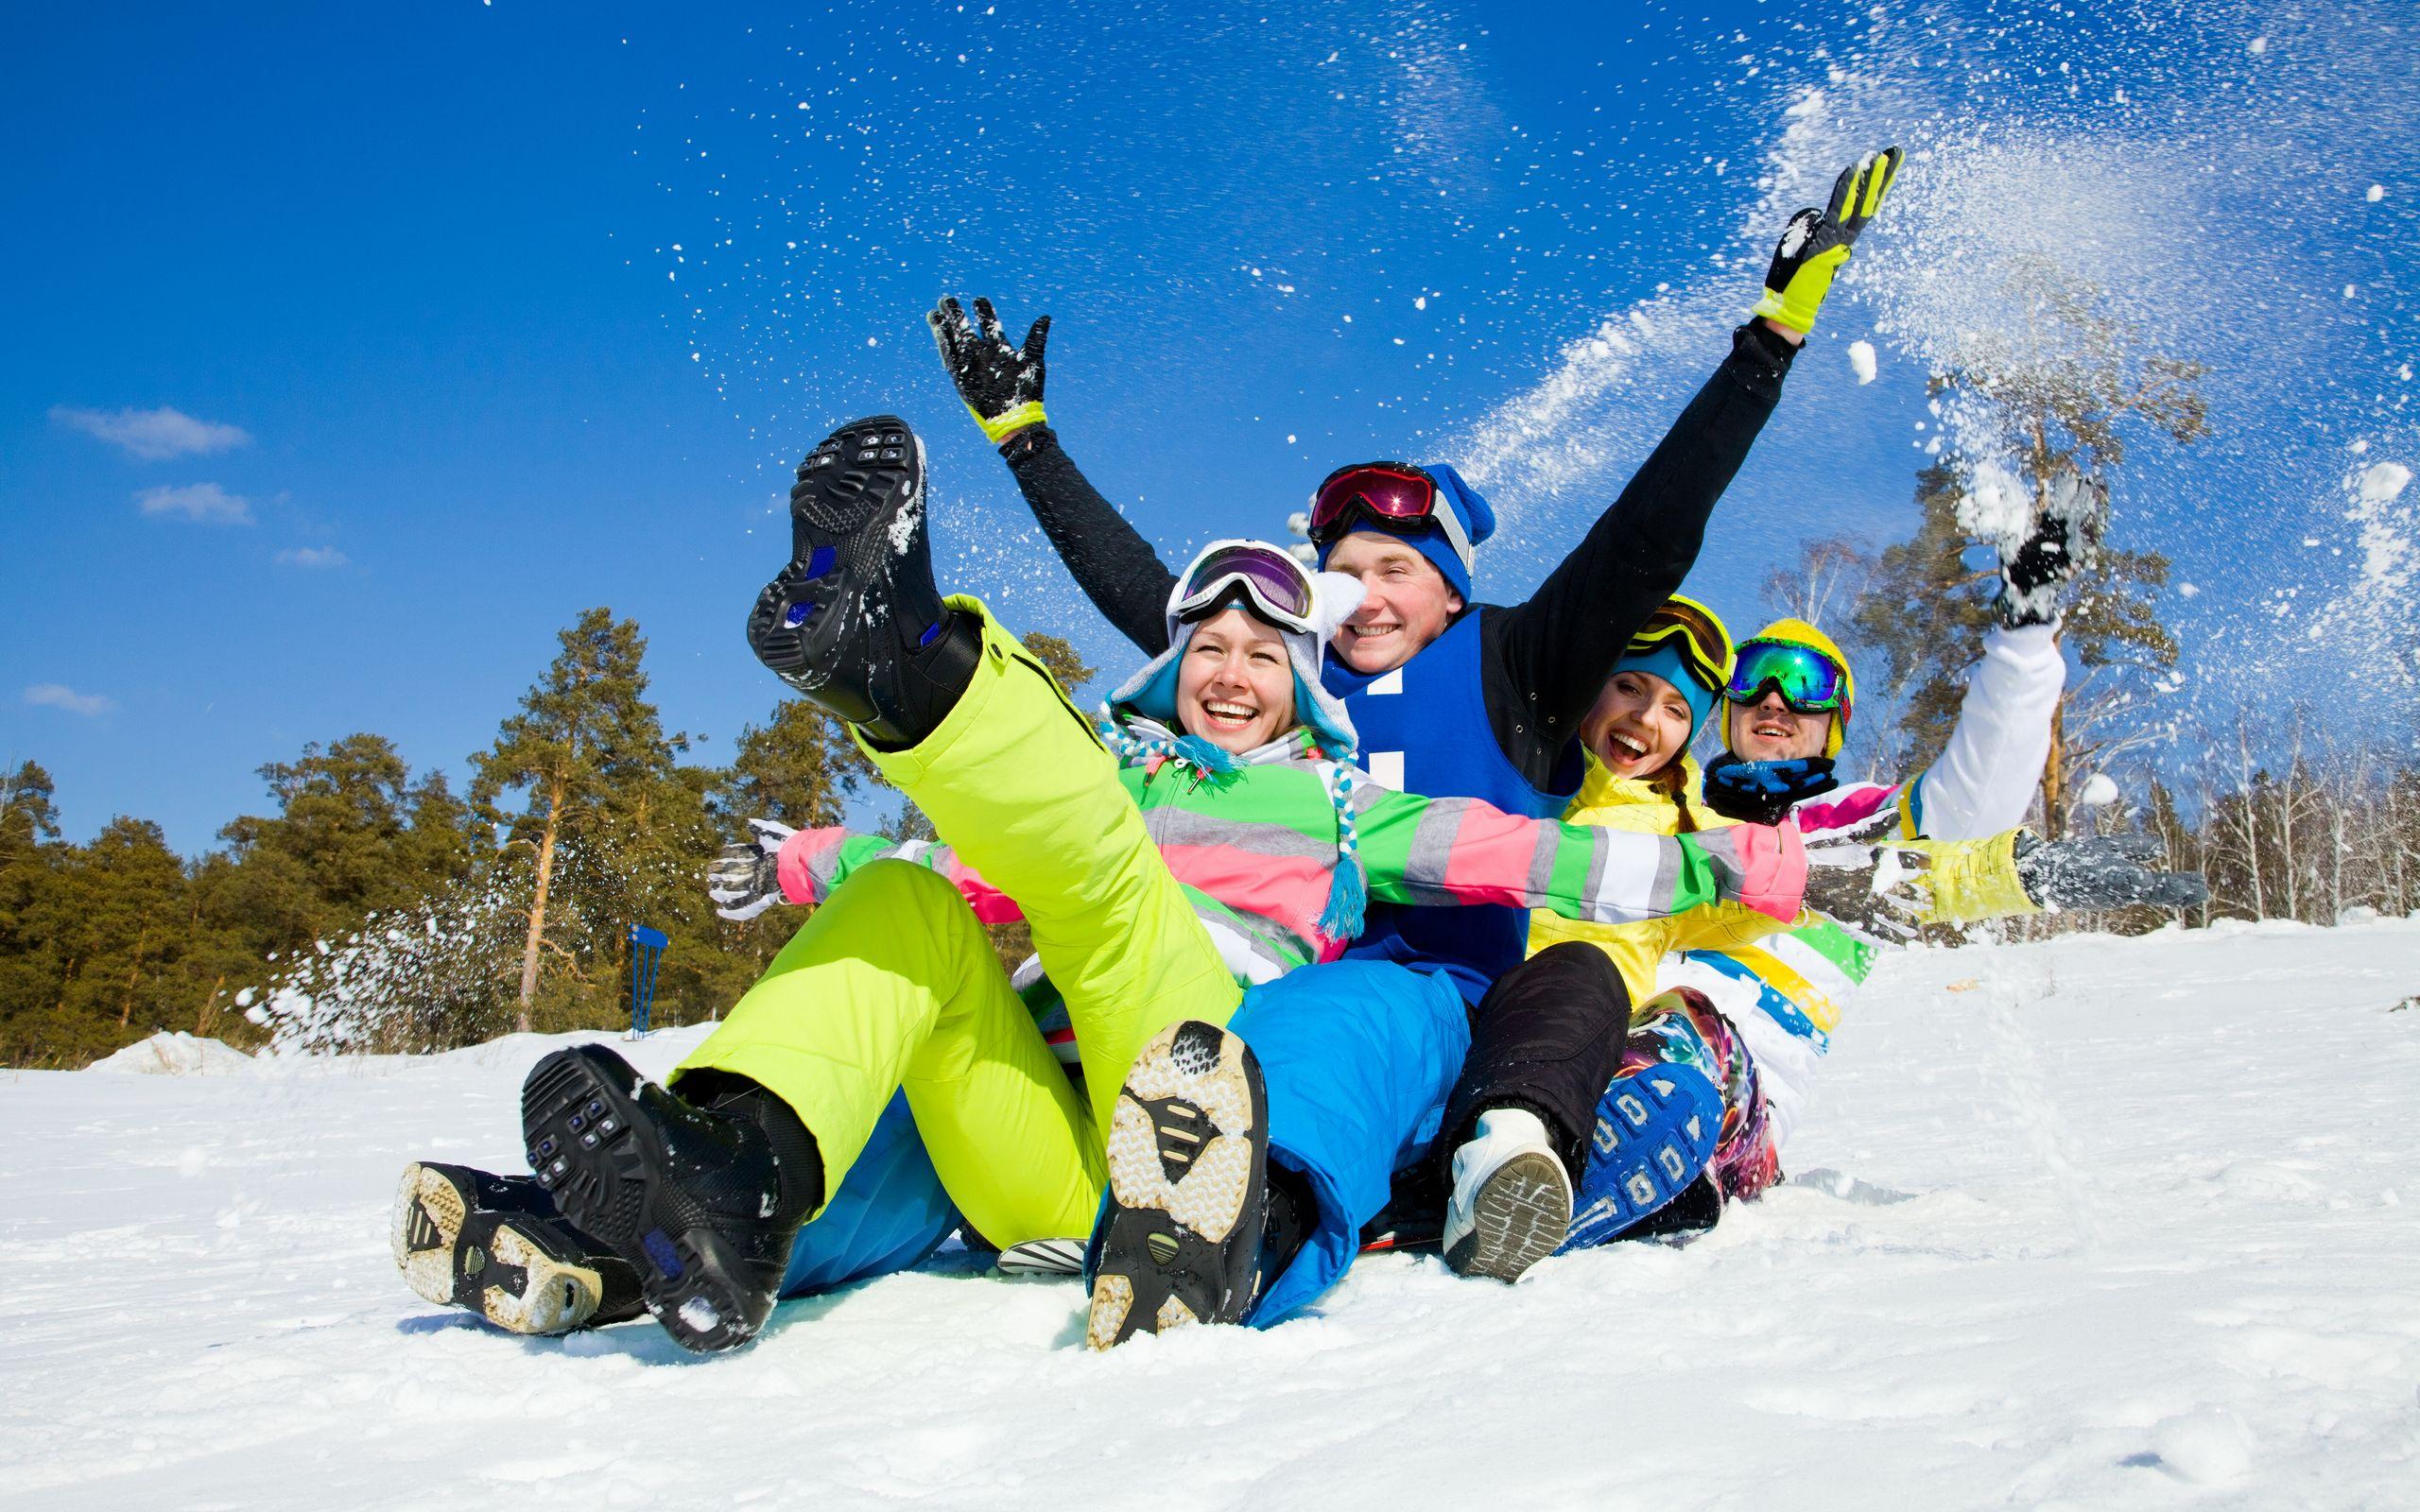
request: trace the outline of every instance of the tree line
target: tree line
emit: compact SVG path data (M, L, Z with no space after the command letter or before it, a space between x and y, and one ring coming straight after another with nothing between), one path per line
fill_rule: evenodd
M2116 312L2107 292L2077 271L2028 256L2002 270L2009 319L1999 329L1965 334L1934 362L1931 385L1936 446L1916 477L1914 532L1878 551L1847 537L1813 541L1764 584L1770 603L1823 626L1841 641L1866 679L1865 766L1878 777L1917 773L1945 746L1999 587L1995 547L2026 532L2058 492L2091 500L2060 635L2070 667L2031 822L2045 835L2144 832L2163 841L2169 866L2202 873L2212 897L2188 921L2280 919L2326 925L2360 909L2403 916L2420 908L2420 774L2405 721L2349 739L2304 707L2269 718L2248 707L2216 728L2177 708L2179 643L2163 619L2170 563L2157 551L2121 548L2110 500L2134 438L2187 447L2209 432L2201 365L2162 351L2159 335ZM2154 928L2171 916L2143 909L2128 916L2039 920L2023 930Z
M72 1069L161 1030L182 1030L250 1047L276 1039L311 1048L417 1051L477 1042L503 1032L609 1026L628 1020L630 927L644 922L669 936L655 981L653 1022L692 1022L725 1010L761 971L799 920L779 911L738 924L717 918L702 892L703 866L748 816L771 816L796 826L834 824L881 780L839 726L800 700L783 700L764 723L744 726L727 766L695 762L690 736L666 730L648 693L640 627L597 607L561 632L559 653L470 764L468 789L458 793L442 771L413 772L387 736L354 732L260 766L269 812L242 816L218 831L219 846L195 861L177 855L154 821L120 815L84 845L61 840L53 776L32 760L0 776L0 1064ZM1025 644L1072 689L1095 676L1063 639L1033 633ZM1022 952L1021 930L994 931L1003 952Z

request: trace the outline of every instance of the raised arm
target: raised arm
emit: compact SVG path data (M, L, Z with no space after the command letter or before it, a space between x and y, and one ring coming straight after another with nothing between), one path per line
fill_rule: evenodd
M1494 641L1504 687L1526 696L1524 713L1546 729L1574 731L1641 623L1678 589L1699 554L1709 516L1777 404L1794 348L1764 326L1754 322L1736 331L1732 350L1614 502L1527 601L1497 612Z
M1942 753L1911 785L1909 812L1919 833L1945 839L1982 837L2022 823L2047 760L2067 668L2057 639L2066 590L2090 553L2087 523L2108 507L2105 489L2067 469L2054 478L2027 535L1998 542L2001 575L1996 625L1984 636L1981 660L1969 677L1958 720Z
M1526 697L1524 714L1549 730L1569 731L1595 700L1609 671L1650 611L1678 589L1700 551L1707 520L1777 403L1783 379L1849 249L1892 186L1902 154L1892 147L1861 159L1839 176L1825 210L1802 209L1787 227L1767 273L1763 298L1734 337L1734 348L1609 508L1529 600L1508 611L1495 638L1503 686Z
M1147 655L1155 656L1168 647L1165 615L1175 576L1119 511L1093 487L1060 445L1042 406L1048 316L1035 320L1022 347L1010 345L989 300L976 299L973 323L954 298L945 298L927 317L943 362L971 413L1006 458L1023 494L1054 548L1086 596L1113 626Z

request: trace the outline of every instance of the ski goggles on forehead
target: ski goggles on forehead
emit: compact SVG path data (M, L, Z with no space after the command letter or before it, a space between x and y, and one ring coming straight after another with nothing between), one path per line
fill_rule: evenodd
M1212 543L1200 554L1180 577L1168 612L1172 621L1184 622L1204 617L1223 604L1241 596L1250 611L1279 628L1307 633L1314 629L1316 592L1307 569L1285 550L1264 542L1230 541Z
M1752 641L1740 646L1723 695L1730 701L1749 705L1760 700L1768 689L1777 692L1790 711L1801 713L1829 713L1842 708L1847 702L1847 672L1839 662L1814 648L1788 642Z
M1657 608L1629 644L1629 654L1643 653L1668 644L1677 649L1688 670L1708 689L1722 688L1731 664L1732 645L1726 627L1710 611L1692 601L1677 597Z
M1375 462L1346 466L1328 475L1314 493L1309 513L1309 538L1322 547L1361 524L1397 535L1419 535L1434 527L1447 541L1467 573L1473 567L1474 550L1458 514L1442 499L1440 487L1428 472L1409 463Z

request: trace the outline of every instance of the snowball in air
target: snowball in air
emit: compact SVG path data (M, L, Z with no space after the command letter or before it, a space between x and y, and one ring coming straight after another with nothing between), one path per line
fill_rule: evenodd
M2385 192L2382 185L2374 183L2368 187L2365 197L2366 200L2375 203L2384 198Z
M1874 382L1876 375L1876 352L1869 341L1859 340L1852 343L1847 350L1848 360L1858 384L1862 386Z
M2078 803L2086 808L2103 807L2118 800L2119 793L2115 782L2106 774L2095 772L2085 781L2078 796Z
M2408 468L2395 462L2382 461L2366 469L2360 479L2360 497L2364 504L2382 504L2391 502L2399 497L2411 481L2411 473Z

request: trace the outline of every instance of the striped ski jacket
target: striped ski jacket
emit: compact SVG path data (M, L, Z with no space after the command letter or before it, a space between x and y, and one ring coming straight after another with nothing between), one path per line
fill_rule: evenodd
M1741 825L1690 837L1631 833L1510 815L1474 799L1419 799L1364 782L1352 783L1348 797L1369 898L1415 905L1482 904L1543 909L1611 925L1649 919L1727 902L1740 903L1780 921L1796 918L1805 883L1805 859L1794 830ZM1164 754L1127 763L1118 778L1144 815L1146 828L1241 983L1265 982L1301 966L1340 957L1349 943L1321 927L1340 853L1336 768L1297 733L1240 758L1234 771L1215 776ZM988 885L944 846L825 829L799 831L783 847L777 865L785 895L793 903L818 902L859 866L886 857L921 864L949 876L987 923L1020 918L1015 902Z

